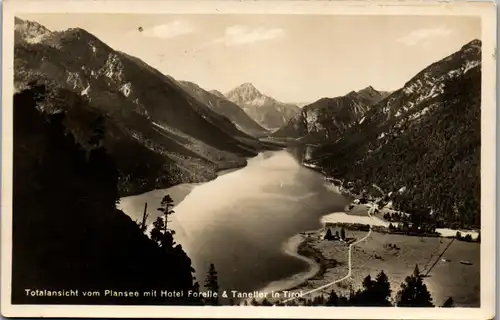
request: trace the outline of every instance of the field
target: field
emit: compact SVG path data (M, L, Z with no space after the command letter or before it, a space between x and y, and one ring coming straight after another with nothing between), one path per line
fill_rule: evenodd
M393 293L393 298L407 275L411 275L417 264L424 275L437 260L438 261L428 274L424 281L432 295L434 304L440 306L450 295L457 306L479 307L480 293L480 248L479 244L455 241L451 244L442 257L438 257L452 240L447 238L406 236L373 232L369 238L353 247L352 254L352 279L338 283L316 294L327 294L333 289L338 293L348 293L351 284L354 289L359 287L363 279L369 274L373 277L382 270L388 275ZM321 255L317 262L337 260L337 266L330 268L325 265L324 273L310 279L293 290L305 292L342 278L348 274L348 246L343 242L322 240L319 231L304 237L304 246L308 246ZM346 237L359 239L366 235L366 232L346 230ZM460 264L461 259L471 261L472 265Z

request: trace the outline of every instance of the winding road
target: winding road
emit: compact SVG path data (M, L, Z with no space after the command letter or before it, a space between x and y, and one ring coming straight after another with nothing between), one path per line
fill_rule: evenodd
M340 279L334 281L304 293L298 297L292 297L282 301L280 302L285 303L315 292L322 290L342 281L346 280L350 278L352 274L352 248L357 244L361 242L366 240L371 234L372 232L371 226L370 224L370 228L366 236L349 245L348 256L348 274L344 277ZM371 217L370 212L369 210L368 212L368 216Z

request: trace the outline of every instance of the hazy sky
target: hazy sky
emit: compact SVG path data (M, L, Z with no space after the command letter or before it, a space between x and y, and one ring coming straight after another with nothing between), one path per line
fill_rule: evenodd
M18 15L24 19L35 20L53 31L76 27L80 27L95 35L113 48L138 57L162 72L180 80L191 80L206 89L216 89L224 93L245 82L251 82L262 92L285 102L311 102L323 97L334 97L371 85L378 90L395 90L426 66L458 50L463 45L473 39L480 38L480 19L471 17L425 16L270 15L157 15L108 14L71 14Z

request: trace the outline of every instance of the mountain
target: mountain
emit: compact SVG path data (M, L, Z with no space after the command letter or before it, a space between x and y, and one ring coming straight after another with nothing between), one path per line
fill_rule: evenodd
M187 92L204 104L209 106L214 111L226 117L234 123L238 129L252 136L262 136L267 134L267 130L262 127L247 115L239 106L225 98L223 94L215 90L209 92L204 90L194 83L186 81L178 81L184 87Z
M372 86L369 86L361 90L357 91L357 94L369 104L373 105L373 104L377 103L385 98L390 95L390 92L384 91L379 91L375 90Z
M302 140L310 142L319 142L328 139L336 139L342 136L345 131L352 126L363 120L365 114L371 106L382 99L387 96L387 93L377 91L370 86L359 91L352 91L343 96L332 98L323 98L313 103L303 107L297 115L288 121L288 123L272 134L277 137L303 138Z
M310 104L310 102L300 102L296 103L292 103L294 104L300 108L304 108L303 107Z
M208 92L214 95L219 97L220 98L226 99L226 98L223 93L217 90L211 90Z
M74 28L58 32L51 32L36 23L16 19L16 25L21 30L41 30L42 37L35 41L30 40L37 32L16 32L14 85L17 92L27 88L29 84L44 84L58 94L62 93L65 99L71 99L72 103L59 104L65 110L77 114L79 108L91 110L104 118L107 126L113 129L106 132L105 144L115 158L120 173L119 186L122 195L138 193L157 188L162 188L184 182L204 181L216 177L216 170L246 165L246 158L254 155L264 147L258 140L242 132L227 118L219 114L189 94L173 78L164 75L139 59L114 50L91 34L80 28ZM73 123L67 123L68 130L78 135L78 129L84 120L75 115ZM47 105L46 109L56 111L54 106Z
M408 212L417 217L430 220L438 226L450 226L456 228L480 226L480 163L481 129L480 121L481 111L481 41L473 40L451 55L426 67L396 91L370 108L365 115L366 120L351 127L336 142L324 144L312 152L312 160L328 174L353 183L355 192L360 192L372 184L380 186L397 209Z
M51 31L45 27L35 22L22 20L16 17L15 18L15 26L14 31L15 37L14 35L15 42L22 41L31 43L35 43L39 42L45 38L46 36L50 35Z
M255 121L268 130L275 130L286 124L287 121L298 113L301 109L294 105L280 102L270 97L263 94L259 91L250 83L244 83L225 94L227 99L237 104Z

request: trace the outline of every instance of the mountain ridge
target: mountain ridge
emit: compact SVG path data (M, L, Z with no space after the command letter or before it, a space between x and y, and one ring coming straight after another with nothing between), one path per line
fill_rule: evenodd
M207 105L214 111L226 117L234 123L238 129L252 136L262 136L267 134L267 130L262 127L249 116L236 104L225 98L223 94L217 91L214 93L205 90L195 83L188 81L179 81L177 82L186 89L189 93L200 101Z
M234 88L225 94L225 97L239 106L254 120L263 127L271 131L275 130L279 128L300 111L300 108L295 105L281 102L260 92L252 83L246 82Z
M351 183L353 192L366 195L368 186L375 184L385 190L387 201L391 201L396 210L408 212L417 220L432 223L435 227L472 228L480 226L480 201L481 111L481 42L475 38L457 51L425 68L410 79L399 89L370 108L363 121L350 128L336 141L323 143L312 152L311 162L316 164L329 175Z
M130 172L131 166L122 164L122 186L121 191L125 194L132 194L150 189L169 186L177 183L202 181L215 177L218 170L247 164L245 158L256 154L263 146L260 142L237 129L230 120L214 111L190 95L170 77L164 75L139 59L113 49L82 28L71 28L64 31L52 32L36 42L24 41L23 36L32 37L32 33L17 33L15 49L15 70L14 79L15 87L18 91L26 88L30 82L45 83L75 92L119 127L121 140L117 140L112 137L106 141L115 145L124 141L142 144L142 150L137 154L146 153L144 160L156 153L154 163L163 158L164 164L158 163L157 169L141 169L143 173L137 176ZM166 175L164 170L178 172L178 177L170 181L157 182L157 177ZM112 148L124 163L124 156L122 151ZM18 19L18 23L25 23Z
M336 139L348 128L361 120L370 107L372 105L386 97L387 93L376 91L373 87L369 86L358 91L353 90L343 96L332 98L325 97L303 107L298 115L289 120L287 124L273 133L273 136L278 137L300 138L304 141L313 142L317 142L326 139Z

